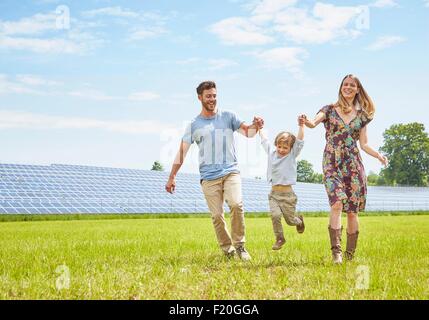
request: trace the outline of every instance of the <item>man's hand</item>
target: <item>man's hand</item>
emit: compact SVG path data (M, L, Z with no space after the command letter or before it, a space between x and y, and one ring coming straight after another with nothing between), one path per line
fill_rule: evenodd
M174 178L169 178L169 179L166 185L165 186L166 191L172 194L173 194L174 190L175 192L176 183Z

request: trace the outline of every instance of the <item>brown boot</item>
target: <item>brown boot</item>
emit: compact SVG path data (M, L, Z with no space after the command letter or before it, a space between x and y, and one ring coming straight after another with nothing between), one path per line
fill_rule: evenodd
M337 264L341 264L342 262L341 238L342 232L342 227L339 229L332 229L329 225L328 227L330 238L331 248L333 260L333 263Z
M345 253L346 259L350 261L353 260L355 250L356 250L359 231L354 232L356 233L351 234L347 233L347 240L346 249Z
M278 237L275 243L272 247L272 250L280 250L285 243L287 241L283 238L285 237Z

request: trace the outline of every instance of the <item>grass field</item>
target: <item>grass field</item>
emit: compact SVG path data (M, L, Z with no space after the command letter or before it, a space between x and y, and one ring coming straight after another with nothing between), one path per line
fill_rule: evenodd
M307 217L305 234L297 234L294 228L285 226L286 244L281 251L271 251L273 237L269 218L246 218L247 248L253 258L251 262L243 262L236 259L229 261L224 258L217 246L211 220L207 217L176 219L114 219L55 221L20 221L0 223L0 299L429 299L429 215L395 216L361 216L361 232L356 259L339 266L332 265L328 241L327 217Z

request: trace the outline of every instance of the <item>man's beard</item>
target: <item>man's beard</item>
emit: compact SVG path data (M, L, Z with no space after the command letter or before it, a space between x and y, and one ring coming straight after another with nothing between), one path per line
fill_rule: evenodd
M206 111L210 112L214 111L216 107L216 103L215 103L212 105L211 105L208 103L203 103L203 107Z

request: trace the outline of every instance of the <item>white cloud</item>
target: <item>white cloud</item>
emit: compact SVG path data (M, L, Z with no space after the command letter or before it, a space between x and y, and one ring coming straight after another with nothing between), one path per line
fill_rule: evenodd
M119 98L115 97L106 94L97 90L91 89L83 89L85 90L80 90L72 91L68 93L71 96L90 100L101 101L109 101L114 100Z
M111 16L118 17L135 18L139 17L139 13L127 9L123 9L119 6L115 6L117 7L106 7L82 12L82 16L90 18L97 16Z
M397 2L394 0L378 0L371 4L371 6L380 8L387 7L397 7L399 6Z
M195 57L193 57L183 60L178 60L176 63L179 65L187 65L197 63L201 61L203 59Z
M142 40L156 37L167 32L164 28L157 26L155 27L146 27L142 28L132 31L128 38L128 40Z
M265 31L249 20L249 19L237 17L231 17L218 22L212 25L209 30L215 34L220 38L223 43L230 45L262 45L270 43L274 41L273 38L265 34Z
M194 40L193 42L192 36L188 35L178 35L171 39L172 42L179 44L184 44L188 45L193 44Z
M367 49L372 51L376 51L391 47L395 45L403 42L407 40L403 37L399 36L381 36L373 43L367 47Z
M157 94L152 92L143 91L145 92L137 92L133 93L128 96L128 100L135 101L150 101L159 99L161 97Z
M224 58L213 58L209 59L205 58L205 59L195 57L191 57L191 58L176 61L175 64L180 65L189 66L198 64L198 70L218 70L230 67L234 67L239 66L239 63L233 60Z
M285 8L293 5L296 4L297 0L263 0L256 3L255 2L255 7L252 11L253 15L258 15L271 14L276 13Z
M90 51L100 44L103 41L96 39L93 35L81 31L79 21L73 19L74 28L61 28L57 27L57 15L54 13L49 13L45 14L38 14L20 19L16 21L0 21L0 48L12 50L24 50L39 53L57 54L61 53L70 54L84 54Z
M146 91L132 93L127 96L115 96L107 94L99 90L92 88L90 84L86 84L86 88L83 88L66 92L64 90L58 91L58 87L64 84L60 82L51 80L34 75L24 74L15 76L14 78L4 74L0 74L0 95L5 94L26 94L44 96L51 96L66 95L86 100L101 101L151 101L159 99L160 97L157 93Z
M338 38L353 38L357 36L361 33L355 26L350 26L362 12L362 8L356 7L337 7L330 4L316 3L311 13L304 9L292 8L286 10L276 15L274 23L275 23L274 29L287 38L297 43L301 43L320 44L332 41Z
M300 68L302 64L304 59L308 57L308 53L305 49L297 47L279 47L254 53L254 55L264 63L267 67L272 68L283 68L287 70L292 73L297 75L301 73Z
M110 25L113 23L118 24L122 27L134 26L127 30L128 34L125 38L132 41L143 40L157 37L168 32L164 26L169 17L170 16L163 16L155 12L140 12L124 9L118 5L114 7L108 7L92 10L82 12L82 16L86 18L102 17L115 18L104 21L105 25ZM98 24L102 24L99 21Z
M429 7L429 0L424 0L425 7Z
M38 4L49 4L58 3L62 0L36 0L34 1Z
M289 0L264 0L253 4L250 8L250 15L246 17L233 17L222 20L212 25L210 29L224 44L259 45L264 45L275 41L275 39L281 36L296 43L321 44L334 41L338 39L352 39L362 34L362 30L369 27L369 18L368 7L362 6L338 6L317 2L310 8L302 8L294 6L297 1Z
M32 51L36 53L48 53L52 54L56 53L77 54L84 54L87 50L87 45L83 43L74 42L66 39L42 39L38 38L6 37L0 37L0 48L14 49L19 50L27 50Z
M5 94L26 94L43 96L53 94L47 91L48 87L52 87L61 84L59 82L48 80L38 77L31 75L18 75L15 79L11 79L11 78L4 74L0 74L0 95Z
M16 78L18 81L24 84L32 86L57 86L62 84L61 82L49 80L42 78L38 76L27 74L23 74L21 75L17 75Z
M31 17L23 18L17 21L0 21L0 34L5 35L30 35L39 34L48 31L58 30L56 26L56 16L53 12L48 14L37 14Z
M207 61L209 68L209 69L214 70L222 69L224 68L237 66L240 65L236 62L232 60L228 59L210 59Z
M104 130L122 133L133 134L158 134L164 130L176 129L171 125L155 121L111 121L94 119L77 117L68 117L54 116L24 112L0 110L0 129L27 129L38 130L61 129L93 129Z

